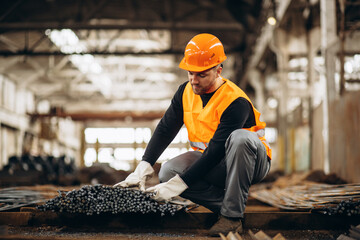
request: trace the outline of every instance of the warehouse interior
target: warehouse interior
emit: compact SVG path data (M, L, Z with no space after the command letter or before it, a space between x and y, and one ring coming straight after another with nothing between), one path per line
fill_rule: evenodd
M187 72L178 67L184 53L185 46L194 35L205 32L215 34L223 43L227 57L222 74L245 91L261 114L261 119L267 123L266 137L272 148L273 154L271 172L281 172L286 175L316 171L334 175L346 183L355 184L360 182L360 151L359 146L360 126L360 0L182 0L86 0L65 1L55 0L3 0L0 5L0 187L46 184L65 186L85 184L115 184L136 167L157 124L165 112L179 85L187 81ZM169 159L190 150L185 126L158 161L159 165ZM105 174L89 177L91 167L101 167Z

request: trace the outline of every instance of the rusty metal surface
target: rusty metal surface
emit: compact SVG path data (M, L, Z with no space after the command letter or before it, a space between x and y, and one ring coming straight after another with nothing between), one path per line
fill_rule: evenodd
M282 209L293 210L309 210L314 208L325 207L331 204L338 203L342 201L352 199L356 201L360 200L360 184L343 184L339 185L321 184L289 186L284 188L278 188L266 189L250 192L251 196L261 201Z

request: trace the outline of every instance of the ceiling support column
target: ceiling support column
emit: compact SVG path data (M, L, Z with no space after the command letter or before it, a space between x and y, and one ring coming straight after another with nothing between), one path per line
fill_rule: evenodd
M248 80L250 84L255 90L255 99L254 104L257 109L261 113L262 113L264 108L265 108L265 101L264 84L263 77L260 71L255 68L253 70L252 68L249 72Z
M287 73L289 58L289 54L287 44L287 33L283 29L277 28L274 34L275 42L271 46L271 50L276 54L277 58L278 73L279 85L278 102L279 102L277 109L278 139L278 155L279 169L286 171L291 171L291 167L288 159L289 145L289 141L287 131L288 128L287 105L288 100Z
M310 127L309 136L309 145L310 169L322 169L324 164L323 163L323 148L320 142L314 142L314 138L318 129L316 129L314 119L314 108L313 110L314 102L314 97L316 93L314 91L314 85L317 77L316 73L314 60L317 54L318 49L320 49L320 44L318 40L319 34L319 28L314 29L307 29L306 33L307 51L307 58L308 62L307 67L307 78L308 92L309 94L307 98L308 103L309 115L308 120L309 118L309 129ZM315 144L316 146L315 150L314 148Z
M323 110L323 127L324 155L324 172L328 174L330 170L329 147L329 138L331 131L329 121L332 115L330 106L334 102L336 98L335 77L335 66L337 45L336 24L336 7L335 0L321 0L320 3L321 31L321 53L324 59L325 64L324 69L321 73L320 77L324 87Z

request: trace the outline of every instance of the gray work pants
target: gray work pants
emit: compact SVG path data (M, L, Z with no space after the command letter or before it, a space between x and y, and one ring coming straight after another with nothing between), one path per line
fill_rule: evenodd
M266 176L270 168L270 160L268 160L265 147L255 133L242 129L238 129L231 133L226 142L225 147L226 151L224 159L202 179L189 186L189 188L181 194L181 196L206 207L212 211L228 217L244 217L244 213L250 185L259 182ZM174 158L163 164L160 170L159 175L160 182L165 182L177 174L181 175L184 172L196 161L200 158L202 153L197 151L189 151Z

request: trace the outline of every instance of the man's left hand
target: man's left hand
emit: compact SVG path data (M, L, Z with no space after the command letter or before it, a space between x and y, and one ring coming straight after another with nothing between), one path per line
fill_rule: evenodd
M178 174L176 176L172 178L168 181L154 186L147 189L146 188L146 192L154 192L154 195L151 197L155 200L160 201L167 201L174 197L178 196L188 188L188 187Z

